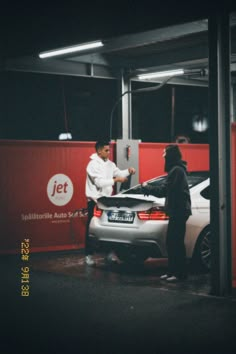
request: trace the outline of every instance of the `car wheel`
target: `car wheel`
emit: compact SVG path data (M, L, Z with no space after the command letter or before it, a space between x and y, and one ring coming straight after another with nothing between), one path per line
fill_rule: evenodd
M193 259L195 264L202 269L209 271L211 267L211 234L209 226L203 230L201 234L200 234L195 247L194 255Z

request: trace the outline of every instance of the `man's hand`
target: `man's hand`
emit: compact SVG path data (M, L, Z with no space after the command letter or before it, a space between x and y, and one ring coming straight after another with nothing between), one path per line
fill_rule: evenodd
M128 169L130 175L131 173L131 175L135 174L136 171L135 168L131 167L129 168Z
M114 177L113 180L114 178L114 182L118 182L123 183L127 181L127 178L125 177Z
M141 184L142 190L142 194L143 192L144 196L149 196L150 192L150 188L151 189L147 182L145 182Z

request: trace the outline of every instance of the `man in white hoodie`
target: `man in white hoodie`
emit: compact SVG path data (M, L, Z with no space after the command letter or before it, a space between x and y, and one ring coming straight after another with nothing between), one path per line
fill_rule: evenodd
M89 226L93 213L94 208L99 197L112 195L113 187L117 181L122 183L127 181L127 176L136 172L133 167L124 170L120 170L115 163L109 160L110 149L109 142L105 141L96 141L95 148L96 152L90 156L90 161L87 166L86 171L87 173L85 189L85 193L87 198L88 216L86 228L85 241L85 261L87 265L94 265L95 263L93 259L93 250L89 242Z

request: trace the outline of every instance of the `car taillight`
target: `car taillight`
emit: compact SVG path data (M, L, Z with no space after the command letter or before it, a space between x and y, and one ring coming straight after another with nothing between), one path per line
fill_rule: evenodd
M169 218L169 216L162 210L154 208L153 208L146 211L141 211L137 212L138 218L141 220L168 220Z
M98 217L98 218L101 217L103 210L98 208L97 205L95 205L93 213L93 216Z

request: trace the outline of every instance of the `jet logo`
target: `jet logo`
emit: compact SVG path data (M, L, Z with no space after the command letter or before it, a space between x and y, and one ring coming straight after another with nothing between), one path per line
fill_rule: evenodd
M73 184L69 177L63 174L57 174L50 178L50 179L47 186L47 194L49 199L54 205L61 206L68 204L71 199L73 195Z

